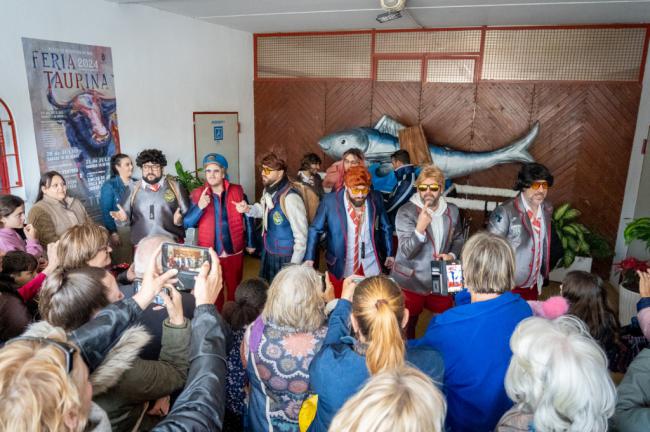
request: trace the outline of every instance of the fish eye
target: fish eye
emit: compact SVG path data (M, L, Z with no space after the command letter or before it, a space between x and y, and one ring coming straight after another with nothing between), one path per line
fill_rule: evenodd
M342 145L346 144L346 140L344 139L342 139L341 142L341 144L344 144Z

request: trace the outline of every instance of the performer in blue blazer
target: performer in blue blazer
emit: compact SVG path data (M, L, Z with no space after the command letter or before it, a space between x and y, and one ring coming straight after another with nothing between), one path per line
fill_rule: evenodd
M340 297L343 279L353 274L371 276L382 274L380 251L386 251L386 257L383 263L387 268L391 268L394 262L392 242L392 234L393 228L386 213L380 193L370 189L371 177L365 166L354 166L345 173L343 188L325 195L309 228L307 246L305 257L305 265L313 265L319 239L323 232L327 232L326 260L330 277L337 297Z

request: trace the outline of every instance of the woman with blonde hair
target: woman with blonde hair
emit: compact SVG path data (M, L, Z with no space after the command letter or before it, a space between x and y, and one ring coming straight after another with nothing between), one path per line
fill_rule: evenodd
M323 348L314 359L310 367L311 389L318 397L316 416L310 427L309 431L327 431L334 416L349 398L362 387L364 383L371 375L402 366L407 362L411 363L427 374L431 380L441 385L443 379L444 367L442 358L438 352L428 347L406 348L402 332L410 317L400 289L390 278L383 276L375 276L363 280L357 285L353 282L354 276L345 280L342 295L330 317L328 331Z
M497 427L497 432L558 431L576 431L605 432L608 428L608 418L613 415L616 401L616 390L608 372L606 355L589 333L584 323L575 316L568 315L552 320L534 317L522 321L517 327L509 343L513 353L505 381L505 387L508 395L516 404L502 417Z
M500 418L512 405L505 391L503 382L511 356L509 340L518 323L533 314L528 303L519 296L510 292L514 285L515 259L513 249L505 238L486 232L481 232L472 236L465 244L461 254L465 285L471 294L471 303L457 306L433 318L422 338L411 342L413 346L429 346L440 351L445 362L445 392L449 407L446 423L448 428L455 431L487 432L493 430Z
M307 397L310 379L309 366L315 354L320 350L327 331L325 319L321 277L313 268L297 265L284 267L275 277L268 291L267 300L262 313L247 329L242 347L243 361L251 386L248 411L250 430L258 431L289 430L298 430L298 414L303 400Z
M367 382L359 392L348 400L333 420L330 430L340 432L439 432L444 431L444 423L446 408L446 403L443 395L425 374L414 368L406 366L386 370L375 375Z
M61 235L58 246L58 255L60 258L60 268L64 270L70 270L88 266L103 268L111 264L111 254L112 249L109 243L109 233L107 229L101 226L91 223L73 226L67 230Z
M92 389L89 379L89 371L81 356L78 348L68 342L64 331L59 328L29 330L30 335L12 339L0 352L0 393L2 400L0 407L0 430L7 431L110 431L110 424L105 412L92 402ZM31 415L15 415L21 412L31 413Z

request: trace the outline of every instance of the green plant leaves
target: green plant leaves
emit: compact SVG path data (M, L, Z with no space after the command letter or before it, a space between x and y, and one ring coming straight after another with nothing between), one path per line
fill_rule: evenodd
M630 244L634 240L639 240L646 243L646 248L650 251L650 217L642 217L634 220L628 223L624 231L625 244Z

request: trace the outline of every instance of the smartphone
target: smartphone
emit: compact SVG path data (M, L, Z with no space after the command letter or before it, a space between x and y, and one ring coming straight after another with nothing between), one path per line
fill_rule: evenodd
M449 293L455 293L461 291L463 288L463 275L462 266L460 260L454 260L446 263L446 270L447 288Z
M170 243L163 243L161 257L163 270L178 269L178 278L177 289L180 291L189 291L193 289L196 278L204 262L211 263L209 248Z
M358 284L366 278L365 276L357 275L353 275L355 276L351 276L351 280L356 284Z
M164 306L164 300L160 294L157 294L152 301L152 303L157 305ZM134 280L134 292L136 293L140 291L141 287L141 282L143 282L139 279ZM167 295L171 295L168 288L163 288L162 292L163 290Z

